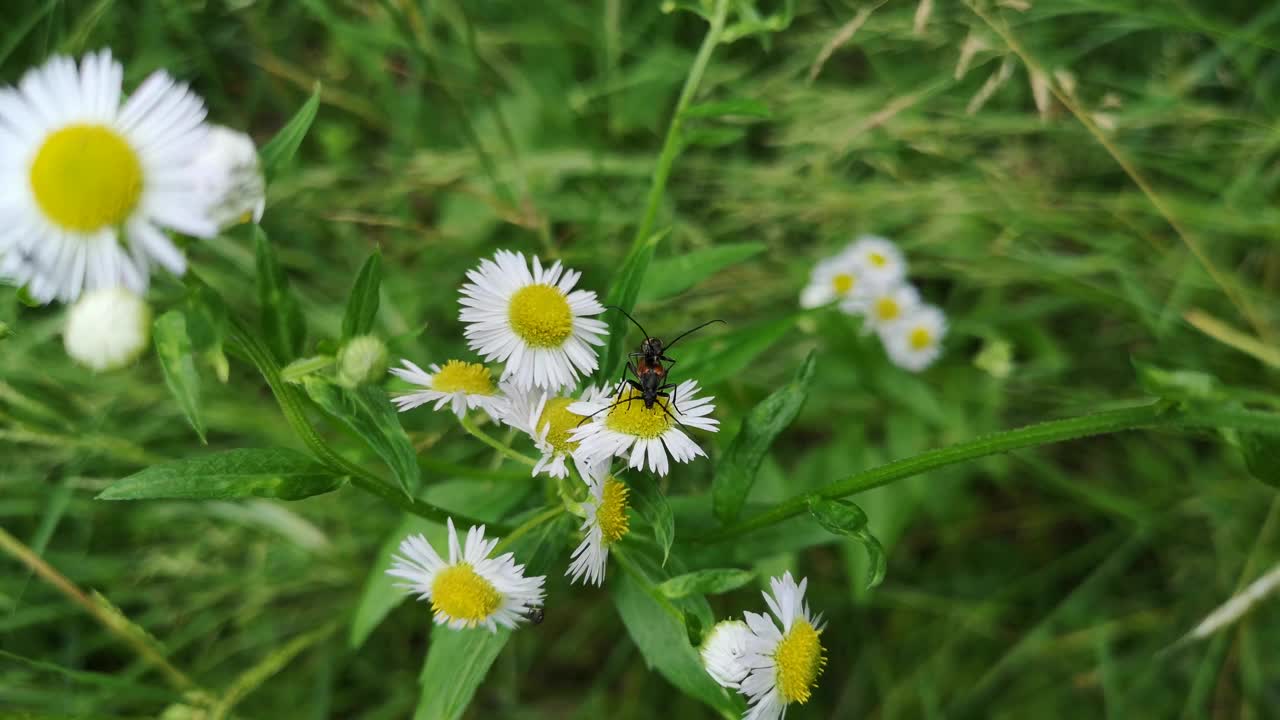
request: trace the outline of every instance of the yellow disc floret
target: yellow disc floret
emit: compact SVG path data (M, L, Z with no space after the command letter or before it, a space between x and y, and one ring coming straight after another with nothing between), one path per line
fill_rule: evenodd
M898 302L893 297L882 297L877 300L875 307L875 313L878 320L885 322L897 319L901 313L901 309Z
M868 261L873 265L879 268L882 268L888 265L888 258L883 253L877 252L870 252L867 257Z
M522 288L513 294L509 307L509 318L514 332L530 346L537 348L551 348L560 347L573 331L573 316L567 299L562 291L555 287L543 284L534 284Z
M627 513L629 488L624 484L612 477L608 477L605 482L602 494L602 499L596 511L596 521L602 532L602 537L604 545L611 545L622 539L627 533L629 529Z
M933 335L927 328L921 327L917 327L911 331L908 339L910 346L913 350L920 351L929 348L933 342Z
M476 573L470 564L463 563L442 569L436 576L431 587L432 594L431 599L433 611L444 614L453 619L474 623L482 621L498 610L502 601L502 596L490 581Z
M49 135L39 149L30 170L30 181L35 200L47 218L65 230L80 232L92 232L124 223L133 212L141 196L143 185L143 173L139 157L126 140L113 130L101 125L69 125Z
M462 392L473 395L493 395L495 390L489 368L477 363L468 363L458 360L450 360L433 375L431 382L431 389L445 393Z
M786 703L806 703L826 662L818 632L807 620L797 619L778 645L774 653L777 688Z
M848 273L842 273L835 275L832 279L833 288L837 295L847 295L853 288L855 283L855 279L853 275Z
M640 392L632 388L627 396L623 397L608 412L605 422L606 427L617 432L646 439L650 439L658 437L668 430L674 422L668 414L670 410L666 400L658 397L652 408L646 408Z
M581 424L583 416L570 412L567 408L576 401L567 397L557 397L547 401L543 411L538 420L536 428L540 431L544 428L548 429L546 440L557 452L570 453L577 449L578 443L571 441L569 438L573 430Z

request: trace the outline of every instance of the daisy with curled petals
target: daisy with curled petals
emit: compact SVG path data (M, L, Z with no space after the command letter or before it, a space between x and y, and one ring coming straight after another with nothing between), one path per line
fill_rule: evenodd
M627 516L629 487L599 467L600 472L586 478L591 497L583 504L586 517L580 529L584 534L583 540L573 553L571 563L566 573L574 583L585 578L585 582L603 585L610 548L624 537L629 532L629 521Z
M913 312L921 303L918 291L911 284L903 282L898 284L874 288L864 296L841 304L841 309L850 314L859 316L865 319L864 333L874 330L882 330L901 320Z
M941 354L941 343L947 331L947 321L942 311L930 304L919 307L898 321L880 330L880 336L892 363L912 372L918 372L930 366Z
M430 602L436 623L458 629L482 626L496 633L498 626L513 628L526 619L529 611L543 604L545 576L524 577L524 565L516 564L513 554L507 553L495 558L489 558L499 540L484 538L484 526L471 527L461 547L451 518L447 520L448 560L443 559L421 534L409 536L402 541L388 574L407 581L401 587Z
M807 702L825 664L824 650L820 641L823 624L820 616L812 615L804 598L807 579L797 585L788 571L780 578L771 578L772 595L764 593L765 600L776 621L763 614L743 613L751 635L746 638L742 664L749 672L739 685L739 692L747 697L749 705L744 720L777 720L784 716L788 705Z
M669 398L660 396L651 407L646 407L639 390L628 387L619 396L575 403L568 407L571 412L590 417L590 421L575 429L569 438L579 443L578 454L590 463L615 456L628 456L628 466L634 469L642 469L647 463L649 470L665 476L669 469L669 458L685 464L706 453L681 430L692 427L712 432L718 431L718 421L708 416L714 411L713 396L698 397L699 388L695 380L682 381Z
M541 456L532 471L533 476L543 472L555 478L565 478L568 474L567 460L572 458L576 461L577 442L570 439L570 433L581 424L585 418L571 411L569 406L580 400L539 389L520 390L510 381L502 383L501 391L506 400L500 419L504 423L525 433L532 439ZM592 385L582 394L581 401L594 401L608 395L606 390ZM577 462L579 473L585 480L592 471L583 462Z
M574 384L580 375L593 373L598 363L595 346L602 345L607 324L592 317L605 311L593 291L573 290L581 273L562 268L558 261L546 269L535 255L531 270L523 254L499 250L493 260L484 260L478 268L467 273L469 282L462 286L460 320L468 325L465 332L471 348L488 360L506 363L502 378L510 378L520 390L535 387L553 390Z
M836 255L818 262L811 272L809 284L801 291L800 305L807 309L820 307L836 301L843 302L861 297L865 292L867 284L863 276L863 269L852 253L847 249Z
M845 250L857 265L863 269L864 276L869 286L883 288L895 286L903 282L907 271L906 261L901 251L893 242L883 237L866 235L860 237Z
M208 135L203 101L163 71L153 73L124 101L122 97L122 66L105 50L85 56L78 64L68 57L57 57L23 75L16 89L0 88L0 275L25 287L37 301L74 301L84 291L123 286L139 294L147 289L151 265L157 264L177 275L187 267L183 254L165 234L165 228L195 237L212 237L219 230L209 211L209 201L199 188L201 172L196 161Z
M742 662L747 652L747 643L752 634L746 623L740 620L725 620L716 624L704 641L700 649L700 654L704 667L717 683L730 689L739 689L742 681L748 676L750 669Z
M482 408L494 419L500 418L505 400L495 386L489 369L482 364L465 362L458 360L450 360L442 367L433 363L429 373L407 359L401 359L404 367L390 369L391 374L425 389L401 394L391 398L400 411L405 412L430 402L435 401L434 409L438 410L447 404L458 418L463 418L470 409Z

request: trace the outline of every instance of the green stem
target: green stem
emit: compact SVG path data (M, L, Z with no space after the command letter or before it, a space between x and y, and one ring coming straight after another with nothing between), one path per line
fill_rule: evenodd
M1147 427L1216 428L1228 427L1240 430L1273 434L1280 433L1280 414L1246 410L1229 410L1206 413L1176 409L1168 400L1150 404L1052 421L988 435L944 448L934 450L857 473L812 492L797 495L764 512L741 522L697 538L694 542L707 543L722 542L783 521L805 512L810 498L816 496L829 499L842 498L942 467L1018 449Z
M561 515L566 509L562 506L556 506L547 509L529 519L506 535L495 547L494 554L498 553L507 548L517 540L543 524Z
M480 429L469 416L464 416L459 419L462 427L470 434L496 450L500 454L509 459L522 463L531 467L536 466L538 461L516 451Z
M351 477L351 485L385 500L404 511L438 523L444 523L449 516L459 523L478 525L483 522L455 513L450 513L438 507L410 496L390 486L368 471L343 457L331 448L317 432L306 417L303 404L295 388L284 382L274 356L237 320L232 319L229 337L259 370L273 393L287 422L315 457L337 474Z

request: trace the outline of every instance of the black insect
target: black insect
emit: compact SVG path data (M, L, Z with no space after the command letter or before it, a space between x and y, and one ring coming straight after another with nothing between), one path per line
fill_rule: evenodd
M542 623L545 617L545 612L543 608L539 607L533 607L526 611L525 616L532 624L537 625Z

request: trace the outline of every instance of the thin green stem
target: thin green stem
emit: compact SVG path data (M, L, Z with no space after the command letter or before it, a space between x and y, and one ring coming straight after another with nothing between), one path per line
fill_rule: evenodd
M1273 434L1280 433L1280 414L1246 410L1230 410L1207 413L1175 408L1168 400L1150 404L1052 421L988 435L944 448L934 450L857 473L815 491L797 495L766 511L741 522L697 538L694 542L707 543L723 542L805 513L811 497L842 498L942 467L1023 448L1148 427L1225 428Z
M495 547L494 553L498 553L507 548L517 540L543 524L558 517L566 511L562 505L549 508L526 521L506 535Z
M537 460L516 451L485 432L468 416L463 416L460 420L461 425L467 432L495 450L505 457L532 467L537 465Z

